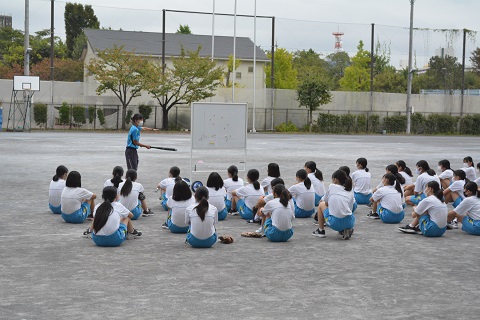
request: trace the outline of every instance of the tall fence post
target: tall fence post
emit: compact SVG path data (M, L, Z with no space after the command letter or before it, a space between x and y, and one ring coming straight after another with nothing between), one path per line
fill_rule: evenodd
M119 130L119 114L120 110L119 112L120 107L121 106L117 105L117 119L116 130Z
M94 122L93 120L94 126L94 130L96 130L97 113L97 107L98 106L94 105Z
M267 129L267 110L265 107L264 125L264 131L268 130Z
M284 122L288 123L288 109L286 109L286 121ZM273 127L273 124L272 125Z

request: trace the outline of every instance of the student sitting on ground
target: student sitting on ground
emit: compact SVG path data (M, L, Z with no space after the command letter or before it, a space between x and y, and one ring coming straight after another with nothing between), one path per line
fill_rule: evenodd
M185 222L191 226L187 234L186 241L189 244L193 247L200 248L208 248L214 245L217 240L215 225L218 221L217 210L215 206L209 204L208 201L209 196L207 187L201 186L195 192L195 198L196 204L191 205L186 209Z
M422 200L426 198L425 189L426 184L431 181L436 181L440 186L440 181L434 170L429 167L428 163L424 160L421 160L416 163L416 168L417 178L414 185L405 186L405 191L404 193L407 205L418 205Z
M400 227L399 230L405 233L410 233L412 234L421 232L425 237L440 237L446 232L447 216L448 211L447 206L443 201L443 194L440 185L437 181L429 181L426 185L425 190L426 198L421 201L418 205L413 208L412 217L415 219L409 224L404 227Z
M455 170L453 176L453 181L443 192L445 202L448 203L452 202L452 206L455 208L462 202L465 197L463 192L466 181L466 173L462 170Z
M143 212L143 216L149 216L154 214L152 210L148 207L146 202L146 198L144 194L144 187L140 183L136 182L137 178L137 171L134 169L128 169L126 175L126 180L119 184L118 193L120 195L119 200L127 209L133 213L132 220L137 220Z
M448 213L448 220L451 221L457 219L462 225L462 230L470 234L475 235L480 235L480 190L478 190L478 185L474 182L469 182L465 184L464 191L466 197L458 206Z
M396 163L397 169L398 167L398 172L404 177L405 181L405 185L411 185L413 184L413 180L412 179L413 175L410 169L403 160L398 160Z
M61 195L61 215L64 220L69 223L83 223L88 217L93 221L93 210L95 206L94 201L96 198L95 194L81 187L81 176L79 172L75 171L71 171L67 177L66 183Z
M370 200L373 202L372 213L368 216L372 219L381 219L385 223L392 224L399 223L404 219L403 202L403 192L400 181L398 181L397 177L391 173L386 173L382 179L383 187L375 191ZM401 175L398 176L403 179Z
M253 209L261 195L264 195L264 191L262 190L258 181L259 175L259 171L255 169L250 169L247 174L247 179L249 184L231 192L234 200L236 204L237 209L241 217L246 220L250 220L254 218Z
M181 180L180 174L180 170L178 167L174 166L170 168L169 173L169 177L164 179L157 185L157 189L159 189L160 190L162 195L161 200L162 207L163 207L165 211L168 211L168 207L166 203L167 203L168 198L172 196L173 190L175 183Z
M268 239L273 242L287 242L293 235L293 229L292 222L295 217L293 208L290 201L291 197L289 192L283 184L276 184L273 190L274 199L268 202L260 213L267 218L264 225L264 233L267 238Z
M450 166L450 162L449 161L445 159L438 162L438 168L442 173L438 176L440 180L442 189L444 190L448 188L450 185L453 179L453 171Z
M474 163L472 157L468 156L463 159L463 166L462 170L464 170L466 174L466 178L470 181L475 181L476 179L476 171L474 165Z
M313 161L307 161L304 166L304 168L307 172L308 173L308 177L311 181L315 192L315 207L317 207L321 199L325 193L325 187L324 183L323 174L320 170L318 170L316 163Z
M104 187L111 186L113 186L118 189L120 183L124 181L123 178L124 173L124 169L120 166L115 166L112 173L112 177L111 179L107 179L104 184Z
M217 208L218 212L218 220L224 220L227 216L227 211L225 203L226 191L224 187L224 183L220 175L216 172L212 172L209 176L207 180L207 188L209 192L209 203L213 205Z
M371 181L371 174L367 166L367 159L363 158L358 158L356 161L357 170L351 174L351 178L353 182L353 186L355 199L358 204L369 204L370 199L372 195L372 190L370 185Z
M296 172L296 184L290 187L288 190L292 196L295 208L295 218L309 218L314 214L315 210L315 192L312 186L311 181L308 177L307 170L301 169Z
M274 193L263 196L261 196L258 201L254 209L254 213L256 210L256 214L253 220L247 221L248 222L254 223L259 223L261 224L260 228L255 232L259 233L263 233L263 227L266 219L264 215L261 214L261 211L266 204L270 201L274 199ZM281 178L276 178L271 181L272 191L276 185L280 184L284 185L284 180ZM294 208L293 201L291 201L291 205L293 209Z
M65 186L65 180L68 175L68 170L65 166L61 165L56 168L56 173L53 177L49 187L49 207L52 212L56 214L61 214L61 195Z
M238 169L235 165L231 165L227 170L228 178L224 180L224 187L227 193L225 200L225 205L227 210L230 214L235 215L239 213L236 210L236 204L232 196L232 191L240 188L244 186L244 180L238 177Z
M193 197L190 189L188 185L185 181L181 180L174 184L173 192L172 196L168 198L167 203L168 209L169 207L169 212L166 223L162 224L162 228L166 227L173 233L187 233L189 226L185 221L186 208L191 205L195 203L195 201Z
M276 163L269 163L267 167L267 174L268 176L262 180L260 184L265 193L265 195L272 194L271 181L276 178L280 178L280 172L279 165Z

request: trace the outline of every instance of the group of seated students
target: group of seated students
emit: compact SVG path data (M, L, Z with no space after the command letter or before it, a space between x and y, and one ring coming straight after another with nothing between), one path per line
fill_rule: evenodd
M343 165L331 175L332 183L325 189L323 175L314 161L306 162L303 169L296 171L296 183L287 188L276 163L268 164L267 177L259 183L260 173L255 169L249 169L246 184L238 175L238 168L232 164L227 170L228 179L223 180L218 172L211 172L205 186L197 187L193 195L189 184L180 177L180 169L175 166L170 168L168 178L162 180L157 186L161 193L162 206L168 213L167 218L161 227L175 233L187 233L186 242L195 247L211 247L217 240L215 225L229 215L239 215L250 223L257 223L261 225L257 232L274 242L286 242L293 236L293 219L298 218L309 218L316 212L314 219L318 221L318 228L311 234L324 239L326 226L338 232L344 240L351 239L354 230L355 220L354 212L359 204L365 204L372 208L367 217L389 224L400 224L404 218L404 209L407 204L413 206L412 216L413 222L398 229L405 233L420 233L428 237L440 237L449 229L458 228L458 222L462 223L462 230L470 234L480 235L480 193L472 158L466 156L463 169L453 171L448 160L438 161L439 176L424 159L416 163L417 181L412 181L413 174L404 161L400 160L386 167L381 183L371 190L371 175L365 158L356 159L356 171L350 173L349 167ZM96 195L81 186L81 175L76 171L68 172L67 167L60 165L50 184L49 205L52 212L60 214L65 221L71 223L83 223L86 219L93 220L83 235L92 238L97 246L119 246L124 240L141 237L142 233L134 228L132 222L142 216L150 216L154 214L147 205L143 186L137 182L137 172L133 168L127 171L123 180L123 167L114 167L113 177L105 182L102 194L103 202L95 206ZM447 203L452 203L453 209L448 213ZM480 163L476 166L480 171Z

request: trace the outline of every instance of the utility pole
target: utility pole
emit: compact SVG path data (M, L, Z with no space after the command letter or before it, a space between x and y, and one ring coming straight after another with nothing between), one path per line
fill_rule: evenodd
M29 0L25 0L25 23L24 44L24 74L25 76L29 76L29 57L30 53L29 42Z
M410 12L410 21L409 44L409 54L407 84L407 94L406 109L407 123L406 134L410 134L411 128L411 96L412 82L413 72L412 61L413 39L413 24L414 6L415 0L409 0L411 5Z
M50 53L50 79L53 83L54 79L54 0L51 0L51 29L50 46L51 44Z

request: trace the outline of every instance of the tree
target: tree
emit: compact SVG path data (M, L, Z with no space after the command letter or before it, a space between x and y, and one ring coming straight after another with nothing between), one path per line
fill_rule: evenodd
M183 46L179 57L172 57L173 68L166 68L163 74L161 66L150 63L150 69L148 73L147 88L148 92L157 100L162 109L163 120L162 127L164 130L168 129L168 112L174 106L180 104L185 104L189 105L193 102L198 101L214 96L214 92L219 85L224 69L216 66L216 62L207 57L199 57L200 47L195 51L184 52Z
M472 66L473 69L477 75L480 75L480 48L478 47L473 51L472 51L470 59Z
M230 77L234 69L234 67L233 54L229 55L229 59L227 62L227 69L224 74L225 76L225 87L231 87L232 85L230 82ZM235 70L237 70L238 69L242 62L240 59L235 59ZM236 87L238 86L238 83L235 83Z
M320 105L325 105L331 101L332 97L325 82L315 77L309 77L304 79L297 89L297 99L299 102L299 107L305 106L309 111L309 122L310 130L311 132L313 121L313 111L317 110Z
M34 121L40 126L44 125L46 129L47 120L47 114L48 108L46 104L42 103L35 103L33 107L33 115Z
M307 50L302 50L296 51L293 55L293 59L292 61L293 67L297 72L297 76L298 82L302 82L304 78L313 76L317 77L319 76L326 77L326 71L327 63L321 58L319 54L312 49Z
M344 71L351 63L350 58L346 52L341 51L330 54L326 58L327 65L326 67L327 77L330 83L330 87L332 90L336 90L340 88L339 81L344 75Z
M55 59L54 62L55 69L54 76L54 80L58 81L77 82L82 82L84 69L83 61L79 60L65 59ZM31 71L30 69L32 75L36 75L40 77L40 80L50 80L50 58L46 58L31 67Z
M369 67L371 59L370 56L370 52L366 50L362 47L364 46L363 41L360 41L357 47L357 53L352 59L352 64L344 70L344 75L339 81L340 89L344 91L365 91L369 90L370 86L370 76Z
M389 66L383 71L379 74L375 76L374 81L374 85L375 91L379 92L402 93L406 93L407 87L407 80L405 75L401 73L396 72L394 67Z
M274 80L275 88L280 89L296 89L298 84L297 75L297 70L294 69L292 64L293 58L293 54L289 53L286 49L282 48L278 48L275 50L274 65ZM271 88L271 80L270 76L271 72L271 64L267 64L264 69L266 76L266 86ZM267 53L267 57L271 60L271 53Z
M113 48L108 48L98 52L99 59L91 59L89 63L86 67L89 73L95 76L95 80L100 83L96 90L98 96L108 91L112 91L118 98L122 105L122 113L121 118L125 120L127 108L133 98L140 96L145 83L145 76L149 69L149 63L140 57L136 56L134 52L125 51L124 46L113 45ZM122 129L125 129L125 124L122 120Z
M68 55L70 57L73 55L75 39L82 34L84 28L90 28L97 29L100 27L100 23L95 15L91 5L85 5L74 3L67 3L65 7L64 19L65 21L66 43Z
M187 24L185 25L180 24L180 25L176 32L178 34L190 34L192 33L188 25Z

